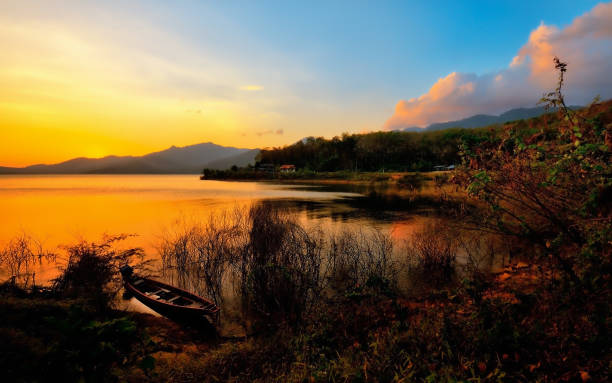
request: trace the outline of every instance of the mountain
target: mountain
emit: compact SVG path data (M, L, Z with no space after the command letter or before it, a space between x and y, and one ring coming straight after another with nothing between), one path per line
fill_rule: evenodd
M183 147L173 146L165 150L148 154L143 156L109 156L97 159L89 158L76 158L61 163L49 165L43 164L34 165L22 168L0 167L0 174L166 174L177 173L190 174L200 173L206 167L218 169L227 168L233 165L244 166L253 162L259 150L220 146L209 142Z
M554 110L548 110L543 107L537 107L533 108L520 108L512 109L498 116L481 114L475 115L464 119L453 121L438 123L433 123L425 128L415 127L410 127L402 130L406 132L417 132L442 130L452 128L476 128L496 124L501 124L512 121L537 117ZM579 106L571 106L570 109L579 109Z
M227 169L235 165L239 167L244 167L250 164L255 164L255 158L260 150L258 149L254 149L249 151L235 155L230 157L226 157L216 160L212 161L208 163L204 166L205 168L223 170Z

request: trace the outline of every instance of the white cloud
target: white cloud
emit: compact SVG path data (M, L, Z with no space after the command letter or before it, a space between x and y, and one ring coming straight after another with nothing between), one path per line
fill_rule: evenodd
M395 113L385 124L386 129L395 129L413 126L422 126L435 122L447 121L481 113L500 113L512 108L524 106L533 106L545 91L554 89L557 75L554 71L553 57L557 56L568 65L565 87L566 100L572 104L586 104L598 94L605 99L612 97L612 3L598 4L589 12L575 19L572 24L562 29L542 24L532 31L526 44L521 48L508 67L497 72L481 75L454 72L438 80L428 92L418 97L399 101L396 106Z

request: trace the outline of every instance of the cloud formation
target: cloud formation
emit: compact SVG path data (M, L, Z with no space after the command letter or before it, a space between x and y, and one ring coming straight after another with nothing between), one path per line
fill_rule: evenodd
M399 101L396 106L394 115L385 123L385 129L399 129L415 126L423 126L436 122L442 122L462 118L478 113L498 114L512 108L534 106L544 92L554 89L557 75L554 71L553 57L557 56L568 65L565 87L566 100L572 104L586 104L598 95L605 99L612 97L612 3L598 4L592 10L577 18L568 26L562 29L543 24L532 31L526 44L521 48L508 67L495 73L481 75L454 72L438 80L428 92L418 97Z

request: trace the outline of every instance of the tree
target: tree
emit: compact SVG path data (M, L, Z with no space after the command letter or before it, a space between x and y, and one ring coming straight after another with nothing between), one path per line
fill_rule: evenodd
M609 197L612 193L612 168L610 164L610 151L605 144L606 133L603 124L612 121L612 113L609 106L596 104L576 114L567 108L561 92L567 65L555 57L554 63L559 75L558 88L553 92L547 93L543 100L558 109L557 115L508 125L499 138L463 146L463 173L456 179L464 185L472 196L489 207L476 223L481 229L524 239L534 246L533 253L551 258L574 284L587 281L602 267L610 268L610 254L611 222Z

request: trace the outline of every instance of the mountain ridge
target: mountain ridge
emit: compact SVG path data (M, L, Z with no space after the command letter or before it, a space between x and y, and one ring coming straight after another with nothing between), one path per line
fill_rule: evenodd
M234 165L243 167L253 163L260 149L239 148L219 145L209 142L196 144L180 147L173 145L166 149L146 154L142 156L123 156L111 155L99 158L78 157L54 164L36 164L24 167L0 167L0 174L199 174L204 168L224 170ZM493 115L479 114L459 120L431 124L425 128L415 127L403 128L402 132L423 132L434 131L452 128L476 128L496 124L502 124L511 121L536 117L551 111L543 107L517 108L509 110L497 116ZM570 109L579 109L579 106L571 106Z
M240 165L244 166L253 161L260 149L239 148L219 145L210 142L206 142L182 147L172 146L167 149L146 154L142 156L123 156L111 155L99 158L78 157L54 164L36 164L24 167L0 167L0 174L175 174L195 174L199 173L206 167L217 169L229 162L231 167L233 158Z
M482 127L495 124L501 124L512 121L537 117L550 112L554 112L554 109L547 109L543 107L526 108L524 107L511 109L498 115L478 114L467 117L463 119L445 122L433 123L424 128L418 127L408 127L400 130L406 132L421 132L434 131L455 128L466 128L466 129ZM578 109L583 108L580 106L570 106L570 109Z

